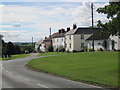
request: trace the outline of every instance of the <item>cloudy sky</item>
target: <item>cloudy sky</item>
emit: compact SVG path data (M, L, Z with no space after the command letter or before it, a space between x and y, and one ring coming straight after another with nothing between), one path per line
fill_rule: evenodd
M38 2L38 0L27 0L19 2L19 0L9 0L9 2L6 1L8 0L2 0L5 2L1 2L0 5L0 21L3 21L1 22L0 23L0 34L4 35L4 39L5 41L22 42L27 42L31 41L32 37L34 37L34 41L37 41L44 38L44 37L49 35L49 30L50 26L52 29L52 33L56 32L59 30L57 29L70 27L72 28L73 23L76 23L78 27L86 27L91 26L91 10L90 1L92 1L94 4L94 25L96 25L96 23L98 20L102 20L102 22L106 22L108 21L106 17L106 15L97 13L96 10L98 7L102 7L106 5L108 5L108 0L102 2L103 0L88 0L81 0L75 0L72 2L73 0L55 0L57 1L49 0L49 3L48 0L47 0L43 2L43 0Z

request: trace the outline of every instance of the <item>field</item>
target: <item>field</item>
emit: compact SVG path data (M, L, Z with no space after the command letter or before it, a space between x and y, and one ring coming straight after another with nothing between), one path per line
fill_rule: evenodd
M61 54L57 56L46 57L42 58L34 59L29 62L28 65L29 66L35 69L49 73L61 76L74 80L78 81L85 82L96 85L106 85L114 87L117 87L118 85L118 52L82 52L78 53L75 53Z

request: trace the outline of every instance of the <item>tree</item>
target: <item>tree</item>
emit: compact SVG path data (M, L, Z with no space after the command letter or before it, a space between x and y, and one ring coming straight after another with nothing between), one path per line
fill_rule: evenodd
M15 54L15 48L12 42L8 42L6 46L5 50L7 53L8 57L9 57L14 54Z
M6 45L7 45L4 41L3 39L2 42L2 57L6 57L5 58L7 57Z
M15 48L15 54L20 54L21 52L20 47L16 45L14 46Z
M103 24L99 19L97 26L102 28L103 32L110 35L110 34L115 35L120 35L120 1L118 2L109 2L109 5L106 6L102 8L98 8L97 11L98 13L102 13L107 14L107 19L108 17L109 21Z

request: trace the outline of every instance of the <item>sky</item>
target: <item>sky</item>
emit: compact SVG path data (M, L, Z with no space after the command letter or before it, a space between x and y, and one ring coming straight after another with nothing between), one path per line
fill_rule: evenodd
M49 0L49 3L47 0L43 2L43 0L34 0L27 0L19 2L19 0L9 0L9 2L6 1L8 0L3 0L0 4L0 21L3 21L1 22L0 23L0 34L4 35L4 38L3 38L6 42L10 41L15 42L30 42L32 39L33 36L35 42L37 42L41 39L44 39L45 36L49 36L49 29L51 26L52 32L52 33L57 32L58 32L58 30L62 28L66 29L68 27L72 28L73 23L77 24L77 27L87 27L91 26L91 0L75 0L72 2L73 0L53 0ZM108 20L104 14L100 14L96 12L96 9L100 7L104 7L104 6L109 4L107 0L103 2L102 2L99 0L92 0L92 1L94 4L94 25L96 25L98 20L100 20L104 23L108 21Z

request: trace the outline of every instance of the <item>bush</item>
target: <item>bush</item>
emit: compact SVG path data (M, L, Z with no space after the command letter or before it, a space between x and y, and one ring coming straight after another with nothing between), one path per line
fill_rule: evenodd
M56 48L55 52L58 52L58 48Z
M86 45L84 48L84 51L88 51L88 49Z
M68 50L65 51L68 53L70 53L70 51Z
M120 49L115 50L119 52L120 52Z
M53 46L51 45L49 45L47 49L49 53L50 52L53 52Z
M98 51L105 51L101 48L100 48L98 49L96 50Z
M75 50L72 51L73 53L78 51Z
M88 51L93 51L93 49L92 48L88 48Z
M58 49L58 52L64 52L65 50L66 49L62 46L61 45Z

